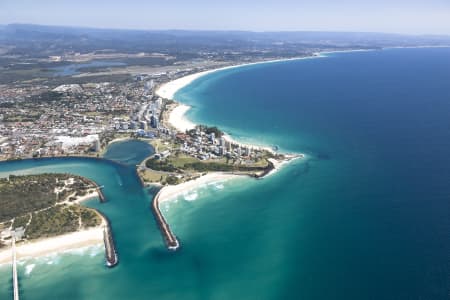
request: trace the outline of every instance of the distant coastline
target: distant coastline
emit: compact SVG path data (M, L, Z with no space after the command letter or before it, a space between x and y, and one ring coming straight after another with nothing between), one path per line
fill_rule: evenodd
M192 129L197 125L186 117L186 114L191 107L185 104L179 102L175 99L175 95L178 91L187 86L196 80L204 76L221 71L240 68L255 65L302 60L322 58L326 58L327 54L340 53L361 52L382 50L383 49L357 49L339 50L314 52L311 55L291 58L278 59L247 63L227 66L199 72L184 76L165 83L158 87L155 93L159 96L163 98L169 99L175 102L169 110L167 119L168 125L182 132ZM243 146L261 148L272 152L272 149L267 145L251 144L239 142L233 139L230 135L225 133L224 138L228 141Z
M103 243L103 231L98 228L75 232L55 237L42 239L30 242L18 247L19 257L40 256L55 252L61 252L69 249L73 249ZM306 59L323 58L328 54L337 53L372 51L376 51L381 49L356 49L357 50L327 51L315 53L311 56L272 60L235 65L199 72L182 77L166 83L159 87L155 93L161 97L173 100L176 93L181 89L190 84L195 80L212 73L220 71L253 65L289 61L293 61ZM196 179L179 184L166 186L161 189L159 195L159 203L172 199L186 192L186 190L192 190L201 185L214 181L225 181L236 178L241 175L223 172L209 172L209 173ZM185 115L190 108L189 106L176 102L175 107L169 111L168 123L177 130L184 131L187 129L191 129L197 125L187 119ZM86 155L74 155L68 156L34 158L20 159L21 160L41 160L59 158L59 159L70 158L84 158L111 161L105 158ZM278 170L292 159L305 157L301 154L280 162L276 161L271 161L274 165L274 169L266 175L272 174ZM10 249L0 250L0 264L10 261ZM240 145L266 149L272 152L271 148L264 145L253 145L245 144L232 140L229 135L225 135L226 139ZM449 46L420 46L416 47L391 47L382 49L415 48L448 48ZM108 146L116 142L129 140L129 138L118 138L109 142ZM84 197L81 201L95 197L96 193ZM36 245L36 251L30 252L31 245ZM21 253L21 246L24 250L23 255ZM43 247L48 249L44 251Z
M297 57L291 58L285 58L269 60L254 62L232 65L227 66L199 72L184 76L168 82L163 84L156 90L156 94L161 97L166 99L177 100L174 97L177 91L193 82L195 80L206 75L220 71L238 68L254 65L264 64L269 63L274 63L288 61L293 61L307 59L318 58L322 57L318 51L312 55L308 56ZM351 49L346 51L352 51Z

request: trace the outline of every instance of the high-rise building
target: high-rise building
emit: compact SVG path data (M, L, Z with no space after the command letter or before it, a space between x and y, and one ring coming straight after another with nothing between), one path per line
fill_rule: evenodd
M159 126L159 120L157 116L153 115L152 114L150 121L151 127L156 128L160 127Z
M93 147L95 152L100 152L101 148L100 140L98 139L97 138L94 142L94 143Z
M225 153L225 148L222 146L220 146L219 149L219 155L223 156Z
M232 148L231 142L230 141L226 141L225 144L226 150L229 152L231 152Z
M144 130L147 130L147 123L144 121L140 121L139 124L140 128Z
M155 105L158 110L161 109L162 105L162 98L158 98L155 102Z

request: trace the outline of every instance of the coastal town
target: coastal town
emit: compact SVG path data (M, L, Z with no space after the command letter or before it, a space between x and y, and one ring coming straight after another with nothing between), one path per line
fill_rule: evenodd
M37 157L77 155L97 155L115 135L127 135L134 134L141 137L152 137L165 130L159 124L159 118L162 108L162 99L153 95L154 79L143 81L141 76L130 83L122 84L111 82L63 85L50 89L46 86L30 86L22 87L0 86L0 159L5 160Z
M112 82L60 85L50 90L48 86L1 87L0 108L0 160L9 160L29 158L79 156L99 157L110 142L122 138L136 138L146 140L154 147L156 152L152 159L142 164L139 170L143 180L149 182L162 182L172 184L182 182L198 175L193 172L220 171L246 172L259 176L274 167L268 159L283 158L276 154L276 148L272 149L240 144L230 139L216 127L200 126L189 128L180 128L171 116L179 109L178 104L166 97L167 93L158 90L165 80L179 77L183 78L194 70L183 70L174 74L141 74L124 83ZM161 163L169 160L175 156L176 161L165 166ZM176 90L190 81L174 87ZM158 159L158 165L151 163ZM195 74L202 74L201 70Z
M450 147L450 0L408 1L269 1L35 1L0 0L0 299L113 300L117 299L200 300L358 299L450 300L450 224L449 211Z
M202 69L184 69L175 73L133 75L125 82L104 82L76 84L65 84L54 87L36 84L0 85L0 159L6 161L52 157L102 157L111 142L119 140L139 139L153 145L154 153L136 166L136 171L143 185L176 186L176 190L165 188L161 189L155 197L151 207L168 249L177 250L181 245L160 210L160 202L168 199L197 182L214 178L226 179L239 175L261 178L274 170L280 162L301 156L277 154L277 147L263 147L236 142L218 128L213 126L191 124L186 128L184 118L180 111L186 109L172 99L174 93L200 76L212 71ZM106 266L116 266L118 259L113 237L113 230L107 217L98 211L77 205L85 199L98 197L102 203L105 199L100 188L87 179L75 177L84 184L78 184L75 193L61 203L57 202L41 211L37 207L25 212L21 209L17 211L5 210L11 215L0 224L1 234L0 247L18 241L20 255L24 255L32 245L44 252L59 243L64 249L104 241ZM12 180L19 177L10 177L0 188L0 193L7 193ZM59 223L50 223L64 217L71 228L60 228ZM50 224L33 224L41 219L40 214L46 215ZM38 183L51 175L34 175L33 180ZM52 193L60 191L56 187L47 191L47 198L53 198ZM8 251L1 252L3 262L8 259ZM72 182L69 174L58 175ZM59 184L59 177L49 185ZM44 237L48 242L35 240ZM31 179L27 177L21 183Z
M277 145L267 146L244 144L236 141L213 124L209 125L194 124L187 121L183 115L190 108L173 100L176 92L200 77L215 71L247 64L293 58L291 57L248 55L235 54L238 58L218 58L205 53L208 58L201 63L194 61L184 62L176 67L148 67L135 70L120 63L112 64L106 69L83 67L83 74L70 73L79 63L82 56L69 53L58 56L51 55L41 60L51 64L70 63L46 79L20 80L13 83L0 84L0 160L7 161L60 157L83 157L102 158L114 141L140 140L153 146L153 153L134 167L142 186L159 187L150 207L168 250L178 250L181 244L161 211L160 204L176 196L180 193L212 180L226 180L240 176L262 178L278 168L281 163L303 156L299 154L280 154ZM84 199L97 198L102 202L107 201L100 187L86 178L74 177L90 186L87 192L84 183L74 188L75 193L61 203L53 202L45 207L32 207L27 210L6 211L11 214L0 223L1 235L0 248L16 242L19 257L79 247L104 243L106 265L111 268L119 262L113 237L114 230L107 217L98 210L85 208L79 205ZM154 58L175 59L171 57L150 55L94 54L83 59L83 64L102 56L143 59ZM0 193L8 193L12 181L7 181L0 188ZM32 175L37 185L49 175ZM50 188L42 198L52 198L57 189ZM9 251L2 250L0 254L2 261L8 261ZM298 53L299 57L316 55L311 51ZM71 226L65 227L58 223L61 218ZM72 181L69 174L56 175ZM58 179L49 185L60 184ZM32 177L23 177L22 183ZM47 217L48 221L43 221L41 215ZM69 73L62 76L58 72Z

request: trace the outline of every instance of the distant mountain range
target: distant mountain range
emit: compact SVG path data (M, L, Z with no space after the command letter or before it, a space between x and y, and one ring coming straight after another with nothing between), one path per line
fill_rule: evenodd
M127 30L50 26L25 24L0 25L0 44L23 48L33 47L36 51L53 49L57 51L71 49L75 51L92 51L104 49L109 49L128 52L155 51L171 52L176 51L212 51L216 49L234 49L254 47L260 48L271 47L277 48L290 47L296 47L319 48L332 46L341 47L389 47L393 46L450 45L450 36L426 35L409 35L374 33L344 32L313 32L309 31L287 32L261 32L239 31L196 31L174 30Z

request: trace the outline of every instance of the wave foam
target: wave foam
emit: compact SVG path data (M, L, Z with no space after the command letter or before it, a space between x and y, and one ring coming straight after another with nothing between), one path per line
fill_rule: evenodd
M193 201L197 199L198 197L198 193L196 192L191 193L189 195L189 193L184 195L184 200L189 201Z
M215 184L214 187L219 190L220 190L224 189L224 185L222 184Z
M30 275L33 269L34 269L36 265L34 264L28 264L30 265L26 265L25 270L25 275L28 276Z

